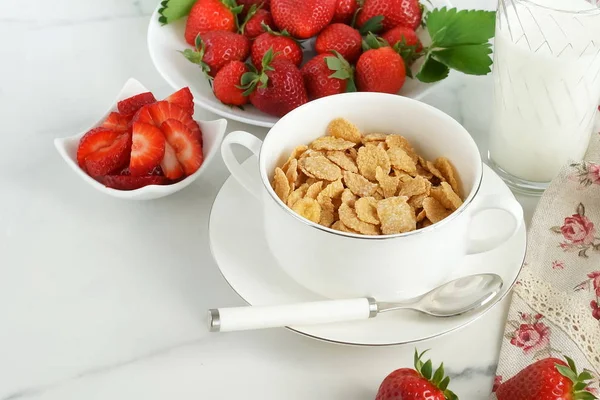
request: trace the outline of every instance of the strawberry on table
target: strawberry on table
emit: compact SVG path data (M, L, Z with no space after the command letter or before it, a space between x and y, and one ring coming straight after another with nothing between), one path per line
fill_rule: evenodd
M192 132L183 124L179 120L169 119L164 122L161 126L161 130L168 143L174 151L175 155L186 175L190 175L194 173L199 169L203 162L203 156L202 147L195 138Z
M130 117L125 116L117 112L111 112L107 118L102 124L102 127L116 131L123 132L128 131L129 125Z
M85 168L90 176L95 177L109 174L121 169L128 164L131 147L131 139L129 133L121 133L110 145L100 148L85 158Z
M244 94L249 95L250 101L256 108L268 114L281 117L308 101L303 79L301 72L293 63L286 59L279 58L274 60L274 54L271 48L265 54L261 63L261 71L252 71L243 75L242 80L242 84L246 91Z
M384 45L377 41L371 33L367 39L367 42L372 48L363 53L360 57L356 65L356 83L359 91L376 92L395 94L401 89L404 84L406 77L406 69L405 64L401 56L390 47Z
M383 16L383 29L386 31L400 25L407 26L414 30L421 24L422 12L419 0L365 0L362 8L357 15L357 24L360 28L370 19L377 16Z
M100 177L96 179L107 187L119 190L135 190L150 185L163 185L169 183L166 177L154 175L139 176L119 175L109 175Z
M415 369L402 368L391 373L382 381L375 400L458 400L457 396L451 391L447 389L450 379L444 375L443 362L434 373L432 363L430 360L423 362L422 358L425 352L419 354L415 349L414 364Z
M496 392L498 400L588 400L597 399L594 395L586 390L587 382L593 378L589 372L585 371L578 373L575 364L572 359L565 357L568 363L556 358L547 358L531 364L509 380L500 385Z
M331 95L342 93L349 91L356 91L354 84L354 72L350 64L338 53L327 53L320 54L308 61L301 69L307 92L309 99L315 99Z
M289 36L289 35L286 31L280 32L276 32L269 30L266 32L261 34L253 41L250 52L250 56L253 64L255 67L260 68L264 56L270 48L274 53L274 59L287 59L297 66L300 66L303 58L302 48L298 42Z
M180 107L191 115L195 114L194 113L194 109L193 96L188 86L181 89L175 92L163 100L173 104L174 104Z
M148 92L135 95L124 100L118 102L117 106L119 113L125 116L133 116L139 109L145 105L150 104L155 102L156 100L153 94Z
M191 62L199 65L204 73L212 77L225 65L231 61L243 61L248 57L250 50L250 44L248 38L240 34L227 31L212 31L196 37L195 44L195 50L187 49L182 52L185 57Z
M165 150L165 137L159 128L153 125L141 122L135 122L132 128L132 137L131 156L129 166L129 171L132 176L139 176L146 175L159 165L164 156Z
M359 31L347 25L340 23L334 23L322 30L317 37L315 44L315 49L319 54L328 53L333 50L339 52L345 59L351 63L354 63L360 56L362 48L362 37Z
M358 0L338 0L333 18L331 23L341 23L350 24L358 8Z
M187 20L185 31L185 38L188 44L193 46L198 35L202 35L212 31L226 31L235 32L237 28L236 23L237 16L242 10L244 6L237 6L235 0L198 0L191 9Z
M286 30L295 38L302 39L306 39L314 36L330 23L335 13L338 0L271 0L271 12L276 26L281 30Z
M199 126L189 113L188 113L180 107L174 104L163 101L159 101L149 106L148 112L151 117L151 122L149 122L157 127L161 126L163 122L169 119L174 119L179 121L185 125L189 129L200 144L202 146L202 134Z
M90 155L100 149L111 145L123 133L103 127L98 127L92 129L85 134L80 140L77 152L77 162L80 167L85 170L85 159Z
M382 38L388 42L390 46L394 47L399 41L405 46L415 46L415 51L422 51L422 45L416 34L416 33L413 29L403 26L398 26L386 32L381 35Z
M265 26L271 29L271 30L276 29L270 12L261 8L257 9L254 4L248 13L244 22L241 26L240 29L243 35L250 39L254 39L268 30L265 27Z
M248 97L244 95L244 89L240 89L241 79L244 73L248 72L249 70L246 64L240 61L232 61L219 71L213 81L213 90L217 98L224 104L236 106L241 106L248 103Z

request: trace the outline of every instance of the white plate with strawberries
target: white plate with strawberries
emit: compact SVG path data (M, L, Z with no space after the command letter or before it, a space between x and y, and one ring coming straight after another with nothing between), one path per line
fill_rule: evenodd
M193 120L194 106L193 98L189 89L184 87L163 100L158 100L140 83L134 79L129 79L115 99L108 112L90 129L70 137L55 140L55 145L59 153L70 167L86 182L103 193L119 198L141 200L160 198L176 192L191 184L204 170L219 148L227 126L226 120L206 121Z
M431 0L422 5L416 0L366 0L360 10L355 0L270 0L256 9L264 0L243 0L238 7L234 0L188 0L179 2L162 2L151 17L148 32L149 52L155 66L164 79L174 88L189 86L198 105L222 116L253 125L271 127L280 117L301 104L320 97L356 90L393 93L417 99L424 96L453 69L469 74L482 75L490 73L491 47L489 40L494 34L494 13L482 11L458 11L448 8L447 0Z

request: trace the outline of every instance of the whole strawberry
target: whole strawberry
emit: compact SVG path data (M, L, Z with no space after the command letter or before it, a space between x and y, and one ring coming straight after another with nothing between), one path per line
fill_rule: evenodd
M357 16L357 24L360 28L370 19L376 16L384 16L382 23L384 31L386 31L400 25L407 26L414 30L420 25L422 17L422 11L418 0L365 0L364 4Z
M301 69L302 74L309 99L315 99L327 96L356 90L353 79L353 70L349 63L338 53L327 53L317 55L305 64Z
M262 60L261 67L261 71L254 71L244 74L242 78L242 83L247 91L243 93L250 96L250 102L258 109L268 114L281 117L308 101L301 72L293 63L286 59L274 59L274 53L272 49L269 49Z
M416 34L416 33L413 29L403 26L398 26L382 34L381 37L389 43L393 48L399 41L405 46L415 46L415 49L417 52L422 50L422 45Z
M380 92L394 94L398 92L404 84L406 77L406 66L401 56L390 47L384 45L377 41L373 35L369 35L366 41L372 48L364 52L360 57L356 65L356 83L359 91L376 92Z
M275 26L270 12L261 8L258 9L253 5L251 9L248 13L244 22L241 26L240 29L243 35L250 39L254 39L263 33L267 31L267 26L270 30L275 29Z
M224 104L236 106L241 106L248 103L248 97L244 95L244 89L240 88L242 75L249 71L249 70L246 64L241 61L232 61L219 70L214 79L213 84L213 90L216 97Z
M187 43L194 46L196 37L200 34L204 34L211 31L223 30L234 32L236 29L236 15L242 10L242 6L236 6L235 0L198 0L191 9L186 23L185 36Z
M281 30L287 30L293 38L306 39L314 36L330 23L334 15L338 0L271 0L271 11L276 26Z
M211 31L202 35L198 35L195 42L196 50L187 49L182 52L185 57L191 62L199 65L207 75L214 77L220 69L231 61L243 61L248 57L250 49L249 39L242 35L227 31Z
M259 68L265 55L269 49L273 49L274 55L274 59L287 59L297 66L300 66L303 56L302 48L299 43L289 36L289 34L285 31L279 33L266 28L267 32L260 34L253 42L250 51L250 55L253 65Z
M443 362L434 374L431 360L424 362L421 360L425 352L419 354L415 349L414 362L414 369L403 368L394 371L385 378L381 384L377 393L376 400L458 400L457 396L451 391L447 389L450 379L444 376L444 371Z
M572 359L565 357L568 363L556 358L547 358L531 364L509 380L500 385L496 392L498 400L573 400L577 399L586 400L597 399L594 395L586 390L588 380L592 379L592 375L586 371L578 373Z
M343 23L350 24L358 8L358 4L357 0L338 0L333 18L331 23Z
M345 59L351 63L355 63L361 54L362 46L362 37L359 31L347 25L340 23L334 23L322 30L317 37L315 44L315 50L320 54L327 53L331 51L338 51Z

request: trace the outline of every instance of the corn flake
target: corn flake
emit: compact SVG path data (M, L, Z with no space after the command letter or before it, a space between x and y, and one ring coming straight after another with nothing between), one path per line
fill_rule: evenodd
M408 204L416 210L422 208L424 199L428 197L430 195L428 194L425 193L413 196L408 200Z
M286 162L282 167L283 171L287 171L289 164L293 159L297 159L302 156L303 153L307 150L308 150L308 146L302 145L301 146L297 146L292 152L290 156Z
M434 161L434 165L439 171L445 180L449 183L453 190L456 194L460 195L460 185L458 179L458 175L454 167L447 158L443 157L439 157Z
M300 159L299 164L300 169L309 177L331 181L335 181L341 177L341 169L324 156L322 155L317 155Z
M309 187L309 185L305 183L304 183L292 192L289 196L287 200L287 203L288 207L292 207L297 201L303 198L306 194Z
M406 181L401 185L398 196L403 196L410 197L418 195L423 194L429 195L432 184L426 179L421 176L417 176Z
M447 210L444 206L433 197L427 197L423 202L423 208L426 214L428 220L429 220L433 223L439 222L451 214L451 211Z
M374 181L376 180L376 169L379 165L385 174L389 174L391 166L389 157L385 149L374 146L367 145L359 148L358 153L357 160L356 160L360 174L369 180Z
M314 140L311 144L311 148L317 150L323 150L330 151L337 150L342 151L354 147L356 143L332 136L324 136Z
M344 190L343 182L339 179L335 181L330 183L318 194L317 199L318 201L320 197L323 197L336 198L340 196Z
M416 165L415 161L411 158L403 148L399 147L392 147L387 150L387 152L391 165L396 169L407 172L409 174L416 174Z
M309 198L316 199L318 194L322 191L323 183L323 181L318 181L309 186L306 193L305 197Z
M353 124L345 119L341 118L337 118L330 122L327 129L327 134L331 136L339 138L356 143L360 143L362 135L357 127Z
M345 155L346 154L352 159L355 161L356 161L358 154L358 152L356 148L350 148L345 151Z
M416 229L416 219L413 208L407 203L407 199L404 195L397 197L392 197L382 200L377 203L377 212L381 225L382 234L394 234L412 231Z
M281 168L276 168L274 176L273 185L274 190L278 197L284 202L286 202L288 197L290 193L290 187L289 182L285 174Z
M328 151L326 155L327 158L334 163L344 170L350 171L351 172L358 173L358 168L355 159L352 158L343 151Z
M347 189L344 189L341 195L341 200L342 204L347 204L351 207L354 207L355 203L355 201L359 198L353 194L351 190L346 188Z
M387 134L379 133L369 133L371 134L367 134L362 138L362 142L365 144L369 142L374 142L385 141L388 135Z
M290 185L295 184L298 179L298 164L297 159L293 158L289 162L287 170L285 170L286 176Z
M360 233L349 228L345 225L339 220L335 222L334 222L331 227L333 229L340 231L352 233Z
M398 186L400 181L400 176L393 176L386 174L380 166L377 166L376 171L376 178L382 190L381 194L385 198L391 197L395 196L398 190Z
M335 214L336 210L331 198L325 196L321 196L317 201L321 208L321 213L319 223L324 226L329 227L332 225L336 218Z
M292 206L292 210L294 211L303 217L315 223L319 223L321 216L321 208L319 204L315 199L307 198L306 197L299 200Z
M368 235L378 235L379 233L377 226L365 222L358 219L356 212L347 203L342 203L338 211L340 219L344 225L360 233Z
M355 209L357 216L361 221L376 225L379 225L380 223L377 213L377 200L372 197L364 197L359 199L355 203Z
M351 190L354 194L360 197L367 197L373 195L377 189L378 185L371 182L363 176L347 171L343 171L343 180L347 188Z

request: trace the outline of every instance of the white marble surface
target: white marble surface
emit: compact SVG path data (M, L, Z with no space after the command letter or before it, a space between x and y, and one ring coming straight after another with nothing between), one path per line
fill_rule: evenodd
M394 368L411 364L413 346L385 348L346 347L313 341L285 330L209 335L203 323L206 308L243 304L222 279L208 249L207 217L214 197L228 174L220 158L213 161L207 174L189 188L173 196L152 202L128 202L106 197L86 185L65 166L52 146L52 140L86 128L100 115L127 78L134 76L160 96L171 92L150 63L145 41L147 21L157 1L89 0L17 1L0 0L0 115L2 120L0 154L0 400L17 399L213 399L373 399L382 378ZM452 386L462 399L477 400L488 398L500 344L503 319L508 305L506 301L462 331L418 345L420 349L431 348L431 357L444 362L454 379ZM425 100L461 121L485 150L485 136L490 114L491 79L455 75ZM494 8L493 0L456 0L458 6ZM230 122L228 130L247 129L261 137L267 131ZM537 199L521 197L529 220ZM205 112L206 120L216 117Z

